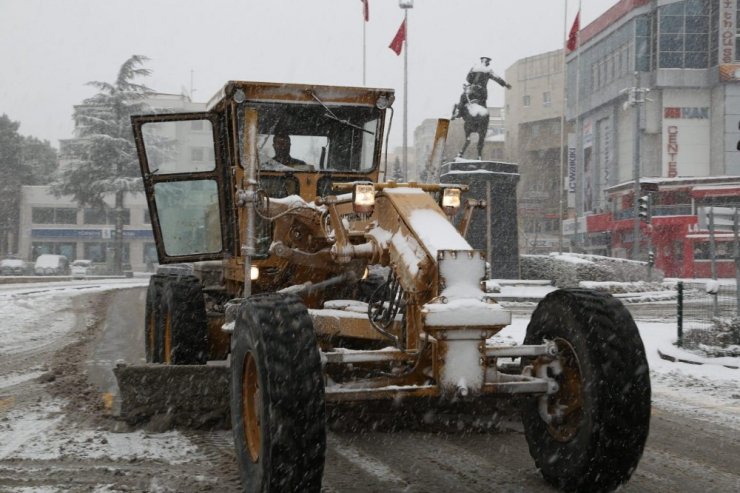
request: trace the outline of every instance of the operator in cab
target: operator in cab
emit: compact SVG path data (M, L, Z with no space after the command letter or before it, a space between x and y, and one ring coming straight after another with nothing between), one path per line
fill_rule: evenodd
M281 132L274 134L272 142L274 152L274 156L261 165L262 169L274 171L313 171L313 167L309 165L305 162L290 155L291 145L291 137L287 133Z

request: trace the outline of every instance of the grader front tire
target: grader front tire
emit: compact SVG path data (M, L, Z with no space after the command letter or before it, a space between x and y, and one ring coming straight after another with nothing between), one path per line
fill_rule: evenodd
M525 432L531 455L546 481L565 491L584 492L611 491L628 480L640 460L649 430L651 389L646 355L638 330L630 314L619 301L607 294L580 289L554 291L539 303L527 328L524 344L540 344L545 340L555 341L559 350L559 366L547 370L560 386L558 392L548 397L543 418L543 403L537 398L525 402L522 414Z
M311 320L305 307L296 296L271 293L254 296L244 301L239 310L232 339L231 367L232 383L230 403L236 454L245 491L264 492L320 492L324 464L326 443L323 375L318 344Z

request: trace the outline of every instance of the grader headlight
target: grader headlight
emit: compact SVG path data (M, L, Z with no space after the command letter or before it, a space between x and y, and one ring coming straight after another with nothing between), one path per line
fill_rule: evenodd
M259 277L260 272L258 267L254 265L252 265L250 269L250 279L253 281L257 280Z
M373 183L355 183L353 190L353 211L357 214L372 214L375 202L375 191Z
M442 204L441 205L443 209L447 215L454 215L460 207L461 201L461 189L457 188L445 188L443 191L441 200Z

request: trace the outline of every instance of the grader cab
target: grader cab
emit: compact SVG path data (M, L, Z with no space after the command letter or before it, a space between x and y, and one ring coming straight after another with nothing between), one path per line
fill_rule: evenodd
M326 452L326 404L426 399L427 403L476 400L488 395L523 397L522 415L530 451L547 481L566 490L592 491L612 489L628 479L641 455L649 425L650 385L644 349L633 320L621 304L608 295L582 290L559 290L545 298L535 310L523 345L503 346L492 344L491 337L511 322L511 314L482 289L487 260L465 240L465 230L475 209L487 204L463 198L465 185L378 182L386 119L394 98L392 90L309 85L229 82L202 113L149 115L132 118L161 269L151 280L147 295L145 330L147 367L122 369L118 377L123 401L141 399L140 386L130 385L134 372L214 371L214 360L228 360L228 377L217 384L227 388L235 446L243 483L248 491L319 491ZM462 219L456 227L450 220L460 210ZM290 160L285 159L284 141L288 136ZM520 360L515 370L501 361ZM151 386L154 380L145 376L139 383Z

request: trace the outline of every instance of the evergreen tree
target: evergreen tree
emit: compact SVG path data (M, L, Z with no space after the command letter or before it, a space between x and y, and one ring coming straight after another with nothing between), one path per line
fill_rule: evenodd
M7 115L3 114L0 118L0 254L17 253L21 189L22 185L35 185L48 183L52 178L57 166L57 157L56 150L52 148L48 141L41 141L34 137L24 137L19 134L20 123L12 121Z
M152 92L148 87L133 82L136 78L148 76L151 70L141 67L148 58L134 54L120 67L117 78L113 83L93 81L87 84L98 89L98 93L74 107L75 134L79 141L69 149L69 162L54 185L52 190L58 195L70 195L81 205L104 207L104 197L109 193L137 192L143 189L130 119L130 115L143 113L148 109L143 99Z
M46 185L51 183L55 178L55 174L58 167L58 156L56 151L47 140L41 140L35 137L24 136L23 139L22 159L30 174L30 180L22 184L27 185Z
M120 68L116 79L113 83L94 81L87 83L98 89L98 93L74 108L75 133L79 143L70 147L70 161L53 187L54 194L71 196L78 204L105 208L104 197L110 193L115 193L115 213L116 217L113 266L119 273L122 268L122 259L123 199L125 192L138 192L143 189L130 119L131 115L145 113L148 108L144 100L152 91L144 85L135 82L137 78L149 76L151 71L142 66L149 58L133 54Z
M394 160L393 165L392 172L390 178L394 181L399 182L403 181L403 173L401 167L400 159L396 156Z
M22 147L23 139L18 133L20 123L13 121L4 113L0 118L0 254L13 253L15 241L11 241L18 228L19 213L18 208L20 200L21 185L28 178L28 173L22 162Z

